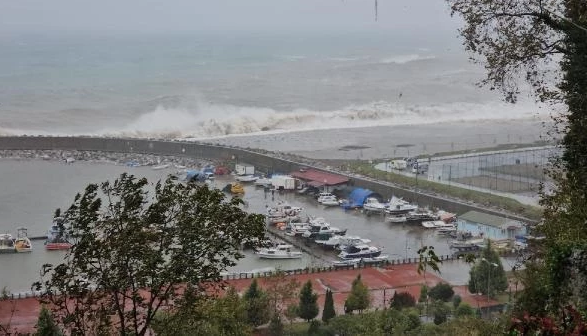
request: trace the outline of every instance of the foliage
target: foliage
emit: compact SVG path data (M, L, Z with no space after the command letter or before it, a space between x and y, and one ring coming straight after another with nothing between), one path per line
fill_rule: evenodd
M351 291L345 302L345 312L351 313L357 310L361 313L370 306L370 302L371 300L369 290L363 283L361 279L361 275L359 274L356 279L353 280Z
M446 302L450 301L454 294L454 291L451 286L447 283L446 283L441 282L436 285L430 289L429 294L428 294L431 299L436 300L440 300Z
M391 302L390 307L394 309L401 310L405 308L408 308L413 307L416 305L416 301L414 297L409 293L407 292L403 292L399 293L396 291L393 296Z
M271 317L268 329L269 333L270 336L280 336L284 334L284 327L281 318L278 314L275 314Z
M284 313L284 316L287 318L291 325L292 324L298 316L298 306L295 304L292 304L288 305Z
M420 294L418 302L422 303L427 302L428 298L428 288L426 285L422 285L421 287Z
M562 309L561 314L555 317L551 316L540 317L532 316L526 314L522 317L513 319L510 331L518 335L575 335L583 335L587 334L587 322L583 316L575 309L571 306L568 306Z
M434 301L431 307L433 318L434 324L438 325L443 323L446 322L451 311L449 307L442 301Z
M42 306L39 315L38 321L36 325L36 331L34 335L39 336L62 336L63 334L55 322L51 314L51 311L44 306Z
M466 303L462 303L458 305L455 310L455 316L460 317L469 316L473 316L475 315L475 311L471 306Z
M189 283L197 291L203 292L221 279L221 272L232 266L243 256L239 250L240 243L247 238L262 238L264 234L263 216L248 214L239 208L243 202L238 199L227 200L220 190L211 190L206 186L187 186L175 182L176 178L170 177L151 186L145 178L139 179L125 173L113 182L88 185L83 194L77 194L72 205L62 215L62 222L68 236L73 238L74 244L60 265L43 265L42 280L33 286L42 291L44 302L49 303L57 322L72 335L106 333L144 335L148 333L154 317L161 308L173 305L174 300L182 296L181 288Z
M336 314L334 306L333 294L331 290L329 289L328 288L326 292L324 306L322 316L322 321L328 323L328 321L336 316Z
M273 315L284 315L283 309L286 304L296 297L298 289L300 285L299 281L294 277L288 277L285 272L278 270L269 277L265 279L267 297Z
M329 321L328 328L332 335L346 336L365 335L382 335L381 320L381 315L378 311L377 313L368 313L360 315L341 315L334 318Z
M439 259L434 250L434 246L422 246L417 252L419 256L418 271L419 274L423 274L425 278L427 269L429 268L438 273L440 273L439 266L437 266L443 262Z
M264 324L269 322L270 316L269 312L270 312L269 300L266 293L259 288L258 283L256 278L255 278L245 293L243 299L245 303L247 318L247 322L251 325L256 327Z
M460 295L454 295L452 299L453 307L454 308L456 309L461 303L462 301L462 299Z
M308 331L308 335L315 335L320 334L320 321L314 320L312 320L309 325Z
M318 295L313 292L311 280L308 280L304 285L301 290L299 295L298 316L304 320L309 321L313 319L317 316L319 312L319 308L317 302Z
M481 257L477 261L470 271L470 278L468 286L470 293L479 293L492 296L507 289L508 287L508 280L499 256L491 247L491 243L488 243L486 248L482 250Z
M153 325L153 329L156 334L162 336L172 336L178 335L182 336L201 335L227 335L241 336L250 335L251 331L251 327L247 324L247 313L245 309L245 302L239 296L235 289L231 287L227 291L222 297L214 298L201 295L194 291L188 291L185 297L181 299L179 306L172 312L165 312L158 315Z
M415 330L420 327L421 323L419 316L411 312L409 313L405 313L394 309L384 311L381 315L381 329L384 335L403 335L410 331Z

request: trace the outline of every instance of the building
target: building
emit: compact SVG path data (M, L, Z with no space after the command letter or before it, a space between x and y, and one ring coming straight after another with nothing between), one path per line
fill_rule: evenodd
M292 172L290 175L295 178L299 179L309 186L326 190L331 190L335 188L343 187L347 185L350 180L346 177L341 175L318 170L314 169L301 169L298 171Z
M470 211L458 217L457 222L459 231L471 232L474 236L481 235L485 238L493 240L515 240L516 236L527 235L527 229L526 224L516 220L475 211Z

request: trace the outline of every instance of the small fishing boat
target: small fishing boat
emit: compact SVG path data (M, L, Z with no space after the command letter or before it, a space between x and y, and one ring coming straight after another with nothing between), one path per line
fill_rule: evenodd
M21 253L32 252L32 244L27 234L27 229L25 228L20 228L18 229L17 230L17 237L14 242L14 247L15 245L16 252Z
M73 246L69 241L67 235L64 231L62 224L63 218L61 217L55 217L53 224L48 231L47 240L45 243L46 250L65 250L69 249Z
M332 206L338 206L339 204L339 203L338 199L334 196L330 197L328 197L322 198L321 202L319 203L327 207Z
M380 213L384 212L388 205L384 203L379 202L379 200L375 198L371 197L368 197L363 205L363 208L366 213Z
M393 214L391 215L387 215L385 220L390 223L405 223L407 219L406 215L402 214Z
M16 251L14 244L14 239L11 234L5 233L4 234L0 234L0 254L7 253L15 253Z
M303 253L299 251L294 251L292 245L286 244L280 244L274 247L264 248L260 248L256 253L260 258L267 259L297 259L302 257Z
M417 210L417 206L413 205L412 205L408 202L400 198L394 197L392 197L389 203L385 209L386 214L392 215L407 214L413 211Z
M322 203L324 200L329 199L336 198L336 196L331 193L327 192L323 192L325 193L320 193L317 198L318 203Z
M242 185L238 183L233 183L235 184L231 184L230 191L233 194L244 194L244 189Z

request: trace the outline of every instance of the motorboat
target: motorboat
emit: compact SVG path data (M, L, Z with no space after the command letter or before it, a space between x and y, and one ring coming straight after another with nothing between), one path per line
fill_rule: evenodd
M447 223L441 220L437 220L433 221L424 221L420 224L425 228L429 228L427 229L436 228L454 228L454 225L451 223Z
M414 211L416 212L411 212L406 215L406 223L411 224L420 224L425 221L432 221L437 220L437 217L429 211Z
M319 233L313 237L315 243L322 246L332 238L338 236L333 232L327 232L323 233Z
M326 233L332 233L336 235L346 235L346 229L344 230L335 227L331 227L329 223L325 222L324 218L316 218L309 221L310 229L302 234L302 237L307 238L314 238L317 234Z
M382 252L380 248L364 244L362 245L354 245L349 247L343 251L339 253L338 257L342 259L353 259L368 258L372 258L380 256Z
M457 228L453 226L454 227L444 227L436 228L435 232L437 235L444 236L450 236L455 233L456 233L457 229Z
M235 180L241 182L246 183L251 182L255 182L258 178L257 176L251 175L239 175L235 177Z
M57 216L54 220L53 224L50 228L48 232L47 239L45 243L45 248L48 250L65 250L69 249L73 246L69 241L67 235L64 231L62 224L63 218Z
M455 240L450 243L450 248L459 249L465 248L469 248L475 246L479 246L485 243L484 239L471 239L469 240Z
M291 206L286 203L280 203L273 207L267 208L267 221L272 224L281 223L288 223L294 221L298 221L300 218L300 213L304 210L300 207Z
M380 213L384 212L388 205L384 203L379 202L379 200L375 198L371 197L370 197L366 199L364 205L363 203L363 207L364 211L374 213Z
M352 245L356 245L367 244L371 243L371 240L369 239L362 238L358 236L346 236L335 235L327 241L323 243L323 247L329 249L337 249L343 250Z
M17 229L17 237L14 242L14 244L16 252L21 253L32 252L32 244L27 234L27 229L25 228L21 228Z
M303 254L302 252L293 250L294 246L287 244L280 244L274 247L264 248L260 248L256 253L260 258L267 259L294 259L301 258Z
M15 253L16 251L14 242L14 238L10 234L6 233L2 234L0 234L0 254L7 253Z
M320 204L321 204L325 206L338 206L339 204L339 203L338 199L334 196L330 197L326 197L321 199Z
M387 215L385 220L390 223L404 223L408 220L407 219L406 215L402 214L393 214L391 215Z
M394 196L390 200L390 201L385 209L386 214L393 215L403 214L407 214L409 213L417 210L417 206L413 205L406 201L400 198Z
M325 199L330 199L335 198L336 200L336 196L331 193L327 192L322 192L324 193L320 193L317 198L318 203L322 203Z
M305 232L309 230L310 230L310 226L308 223L304 223L300 222L291 221L287 224L285 232L286 235L295 236L300 236Z

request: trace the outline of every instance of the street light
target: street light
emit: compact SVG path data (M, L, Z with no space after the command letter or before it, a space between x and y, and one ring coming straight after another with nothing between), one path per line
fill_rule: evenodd
M490 297L490 282L491 270L491 266L496 267L498 267L498 264L490 262L486 259L485 258L481 258L481 261L484 261L488 263L490 267L489 267L488 271L488 275L487 294L487 300L489 303Z

